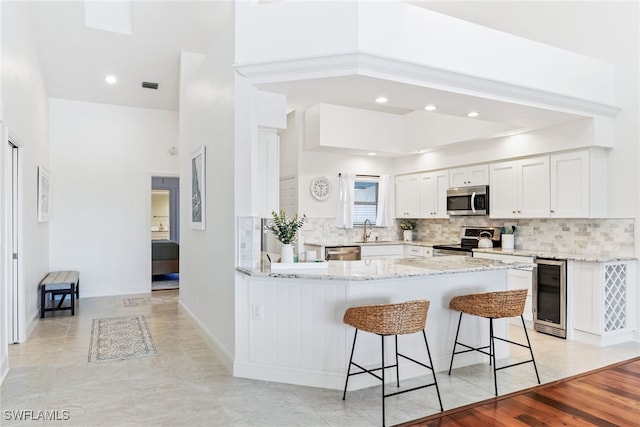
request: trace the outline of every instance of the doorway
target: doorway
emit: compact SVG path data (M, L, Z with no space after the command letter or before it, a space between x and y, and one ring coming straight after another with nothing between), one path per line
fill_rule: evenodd
M179 177L160 177L152 177L151 202L151 216L150 221L151 225L152 265L152 291L174 289L179 289L179 250L180 236Z

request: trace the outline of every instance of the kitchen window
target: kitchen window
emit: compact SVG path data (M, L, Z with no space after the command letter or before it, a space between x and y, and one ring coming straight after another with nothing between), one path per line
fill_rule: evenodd
M367 219L371 221L372 224L376 224L376 220L378 212L379 190L379 176L374 176L356 175L354 186L354 199L353 222L354 225L363 225Z

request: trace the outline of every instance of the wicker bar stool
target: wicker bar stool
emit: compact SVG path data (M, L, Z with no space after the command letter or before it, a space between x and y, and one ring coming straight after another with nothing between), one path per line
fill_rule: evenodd
M383 427L385 424L385 398L396 395L428 387L435 386L441 412L443 408L425 331L426 320L430 301L422 300L417 300L401 303L360 306L347 309L343 319L344 323L356 328L351 353L343 395L345 401L347 387L350 376L367 373L382 381L382 417ZM399 388L399 356L431 370L433 377L433 382L428 384L392 393L385 394L385 369L396 367L396 383ZM367 369L352 361L359 330L379 335L381 336L382 356L382 367L373 369ZM398 335L412 334L422 331L429 361L429 365L416 360L398 352ZM385 336L395 336L395 365L385 366ZM352 373L350 369L352 365L360 369L360 371ZM375 371L381 371L381 375L377 375Z
M488 355L490 364L493 368L495 395L498 396L496 371L527 363L533 363L538 384L541 383L523 316L527 293L526 289L513 290L463 295L452 298L449 304L449 308L460 313L449 371L451 376L454 355L474 351ZM463 313L489 319L490 342L488 346L476 348L459 342L458 337ZM526 345L503 338L494 336L493 319L516 317L521 317L527 343ZM499 367L496 366L495 353L495 340L498 340L523 347L528 348L531 355L531 359ZM455 352L458 345L467 349Z

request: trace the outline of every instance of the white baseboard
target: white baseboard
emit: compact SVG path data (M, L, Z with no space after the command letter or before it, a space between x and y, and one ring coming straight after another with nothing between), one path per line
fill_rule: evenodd
M347 372L332 372L273 365L269 365L247 362L235 362L233 373L235 377L314 387L338 390L343 390ZM419 377L426 376L426 383L431 380L431 371L417 364L401 359L400 364L400 379L404 380ZM489 357L476 352L457 355L454 361L454 368L481 363L488 363ZM350 377L348 391L380 385L380 381L367 374ZM450 355L433 358L436 374L436 380L439 376L447 374L450 362ZM499 359L509 355L509 346L505 343L496 343L496 354ZM388 369L386 375L389 383L395 378L395 369ZM424 358L420 358L425 362Z
M0 385L2 384L4 380L7 376L9 372L8 357L8 356L1 361L0 366Z
M598 335L576 330L574 330L571 339L580 342L596 346L603 347L633 341L639 341L635 339L633 331L629 331L606 335Z
M211 334L209 330L205 327L183 303L182 301L179 301L180 308L185 311L189 319L197 328L207 343L221 361L229 373L233 373L234 357L220 342L216 337Z

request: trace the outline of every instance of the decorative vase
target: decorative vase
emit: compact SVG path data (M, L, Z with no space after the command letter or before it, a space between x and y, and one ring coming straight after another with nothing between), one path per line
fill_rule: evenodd
M281 263L293 263L294 261L293 249L293 245L289 244L283 244L281 250Z
M413 231L411 230L403 230L403 237L404 241L412 241L412 237Z
M502 242L502 249L511 250L515 249L514 248L514 234L502 234L501 238Z

